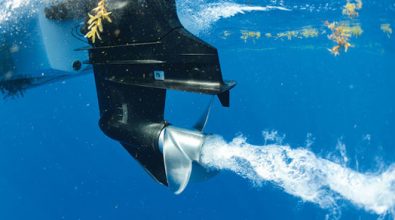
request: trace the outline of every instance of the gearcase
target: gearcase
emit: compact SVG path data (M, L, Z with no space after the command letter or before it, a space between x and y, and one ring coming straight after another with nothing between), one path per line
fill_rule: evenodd
M200 179L213 175L200 165L200 156L205 137L203 130L209 111L198 124L195 131L175 127L165 120L164 113L166 98L166 91L170 89L218 96L223 106L229 106L229 90L235 86L235 81L223 81L217 49L192 34L183 27L178 18L175 0L146 0L142 1L128 0L115 0L107 2L107 7L111 14L111 22L102 22L103 28L99 38L95 41L89 40L91 47L78 49L89 52L89 60L86 64L93 65L100 111L99 126L104 133L111 138L120 142L124 147L144 168L156 181L167 186L177 194L181 193L187 185L190 179ZM55 5L46 10L52 14L49 18L63 19L62 16L54 16L59 8ZM81 31L86 34L89 30L89 23ZM64 15L67 7L63 4L61 8Z

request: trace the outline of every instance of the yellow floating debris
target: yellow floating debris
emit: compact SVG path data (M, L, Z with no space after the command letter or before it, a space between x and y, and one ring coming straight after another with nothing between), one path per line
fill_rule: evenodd
M388 23L384 23L386 24L381 24L380 28L388 37L389 38L391 37L392 33L392 29L390 24Z
M281 32L276 35L277 38L287 38L288 40L292 40L294 38L298 37L298 32L296 31L287 31L285 32Z
M89 39L94 43L95 43L96 39L96 37L101 40L101 36L100 35L103 31L103 20L105 20L110 23L112 22L111 18L110 17L111 12L108 12L107 8L106 7L106 0L100 0L97 7L92 10L92 14L88 13L89 18L88 23L88 33L84 36Z
M328 50L335 56L341 55L340 54L340 49L343 48L346 53L350 47L352 47L351 43L349 41L351 37L359 37L363 32L362 28L358 24L351 26L349 24L343 23L333 22L331 23L327 21L325 23L326 27L330 29L332 33L328 36L328 38L338 44L336 45L330 49Z
M358 37L362 35L363 31L360 25L353 25L355 26L348 27L344 27L346 32L348 32L353 36Z
M302 39L307 38L314 38L319 36L319 31L315 28L313 28L309 26L310 27L305 27L299 30L288 31L282 32L276 34L276 38L285 38L289 40L291 40L294 38Z
M328 49L331 54L335 56L336 56L340 55L340 51L339 51L341 47L340 45L337 45L333 47L329 49Z
M362 9L363 5L362 0L357 0L354 2L348 0L345 6L343 7L342 14L351 17L349 18L354 18L359 16L359 10Z
M224 31L223 32L221 38L226 39L230 36L231 36L231 32L226 30Z
M251 39L256 40L261 38L261 32L257 31L250 31L242 30L241 33L241 39L243 39L246 43L248 39Z
M303 28L300 32L300 35L304 38L311 38L318 37L319 33L317 29L309 27L305 27L307 28Z

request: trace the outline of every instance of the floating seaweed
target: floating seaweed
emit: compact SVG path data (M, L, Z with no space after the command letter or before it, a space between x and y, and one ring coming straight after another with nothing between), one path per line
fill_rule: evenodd
M308 26L298 30L292 30L276 33L272 33L268 32L263 34L259 31L255 31L241 30L241 36L240 38L245 42L246 42L250 39L252 39L255 43L255 40L261 39L263 37L267 38L282 39L286 39L291 40L295 38L301 39L308 38L313 38L317 37L321 34L319 30L316 28L309 26ZM222 37L225 40L228 35L229 34L225 31Z
M386 24L381 24L380 29L386 34L388 38L390 38L392 34L392 29L390 24L388 23L384 23Z
M353 26L346 26L344 27L345 31L351 34L352 36L357 37L361 36L363 32L363 30L360 25L355 25Z
M262 35L266 38L281 39L286 39L290 40L295 39L302 39L315 38L319 37L323 35L328 35L329 39L336 43L332 48L328 49L330 53L336 56L340 55L341 51L347 52L353 46L350 42L350 39L354 37L358 37L363 34L363 30L360 24L356 23L352 23L348 21L335 22L331 22L326 21L325 26L330 30L328 31L322 28L318 28L311 26L307 26L300 29L294 30L285 31L277 33L272 33L268 32ZM252 38L254 41L261 38L262 36L261 32L257 31L251 31L241 30L241 38L246 42L247 40ZM386 25L385 28L388 33L393 33L388 28Z
M88 13L89 18L88 23L88 33L84 36L89 39L94 43L95 43L96 39L96 37L101 40L101 36L100 35L103 31L103 20L105 20L110 23L112 22L111 18L110 17L111 12L108 12L107 7L106 9L106 4L105 0L100 0L97 7L92 10L93 14Z
M226 30L222 32L224 33L221 34L221 38L223 39L227 39L230 35L231 37L231 32Z
M299 30L296 30L281 32L277 34L276 33L276 38L285 38L289 40L291 40L294 38L302 39L307 38L314 38L319 36L319 32L318 29L314 28L309 26L310 27L306 27Z
M266 32L265 37L270 38L274 37L273 36L271 33L267 33Z
M250 31L242 30L241 33L241 39L243 39L246 43L248 39L253 39L253 41L261 38L261 32L257 31Z
M300 35L304 38L314 38L319 36L319 31L317 29L310 27L305 27L307 28L303 28L300 32Z
M326 21L325 23L326 27L330 29L332 33L328 36L328 38L338 44L328 50L335 56L336 56L340 55L340 49L344 48L344 52L347 52L350 47L353 45L349 42L351 37L359 37L363 32L361 26L357 24L352 26L346 23L330 22Z
M297 38L298 36L298 32L296 31L288 31L284 32L281 32L276 35L277 38L287 38L288 40L292 40L293 38Z
M359 16L359 10L362 9L363 5L362 0L357 0L354 2L348 0L345 6L343 7L342 14L347 16L351 18L355 18Z

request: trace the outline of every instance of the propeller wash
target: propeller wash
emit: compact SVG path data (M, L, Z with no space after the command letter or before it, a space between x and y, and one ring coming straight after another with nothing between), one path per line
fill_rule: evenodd
M256 146L248 144L244 137L238 137L228 144L222 137L213 135L207 137L203 146L200 161L203 165L210 169L221 170L229 170L253 182L258 186L268 182L280 187L286 192L305 201L314 203L325 209L331 209L338 212L338 202L346 200L365 210L382 216L391 215L394 219L395 209L395 165L390 166L388 169L379 173L361 173L341 165L325 159L317 157L313 152L303 148L293 149L289 146L275 145Z

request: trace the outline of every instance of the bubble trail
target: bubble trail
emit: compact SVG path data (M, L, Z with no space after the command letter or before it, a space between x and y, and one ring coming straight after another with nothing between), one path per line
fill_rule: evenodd
M259 185L266 182L269 182L280 187L286 192L301 199L301 200L314 203L325 209L337 210L339 201L346 200L358 207L362 208L367 211L383 216L390 215L394 218L395 208L395 165L390 166L387 170L377 173L361 173L326 159L317 157L314 153L306 149L302 148L293 149L289 146L272 144L272 145L259 146L249 145L244 137L236 137L232 142L228 143L220 136L209 136L206 141L203 147L201 159L202 163L210 169L227 170L231 171Z
M240 4L232 2L225 2L207 3L204 1L198 1L178 1L179 8L180 18L182 22L187 28L189 30L196 34L202 31L208 30L215 23L220 20L232 17L240 14L244 14L252 12L264 12L276 10L283 11L289 11L291 10L282 6L275 6L271 5L263 6Z
M45 0L33 0L35 1L27 0L0 0L0 28L6 22L15 19L17 19L26 12L27 9L31 12L29 13L34 13L35 9L33 6L33 3L44 1Z

